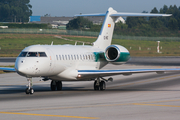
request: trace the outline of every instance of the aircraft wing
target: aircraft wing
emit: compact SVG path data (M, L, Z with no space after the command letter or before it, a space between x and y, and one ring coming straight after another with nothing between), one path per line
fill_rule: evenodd
M103 77L108 76L121 74L124 75L129 75L137 73L142 73L155 72L159 74L166 72L171 72L180 71L180 68L170 68L166 69L133 69L117 70L78 70L78 77L80 78L99 77Z
M16 72L15 68L10 68L4 67L0 67L0 71L1 70L5 72Z

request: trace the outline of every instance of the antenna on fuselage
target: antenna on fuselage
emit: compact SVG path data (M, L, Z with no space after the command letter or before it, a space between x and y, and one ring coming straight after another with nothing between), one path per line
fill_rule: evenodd
M75 43L75 47L77 44L77 40Z
M53 41L52 40L51 47L53 45Z

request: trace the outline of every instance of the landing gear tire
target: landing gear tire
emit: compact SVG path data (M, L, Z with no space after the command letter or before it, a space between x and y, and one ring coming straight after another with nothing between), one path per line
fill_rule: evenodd
M62 90L62 82L60 81L56 81L52 80L51 83L51 90L54 91L58 90L58 91Z
M100 90L105 90L106 89L106 85L105 81L101 81L100 84Z
M99 85L97 85L97 81L95 81L94 84L94 89L95 91L99 90Z
M27 95L28 94L30 93L29 88L25 88L27 89L25 91Z
M33 88L30 88L30 94L33 94L34 92Z
M51 90L54 91L56 90L56 81L51 81Z
M33 94L34 93L34 89L32 88L28 89L30 88L26 88L25 92L27 93L25 94Z
M59 81L57 82L56 83L57 89L58 91L62 90L62 83L63 82Z

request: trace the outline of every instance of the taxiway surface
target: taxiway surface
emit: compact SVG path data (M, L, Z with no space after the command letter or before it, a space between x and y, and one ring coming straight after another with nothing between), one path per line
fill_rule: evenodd
M135 74L130 76L126 76L118 75L113 77L115 81L106 83L107 89L104 91L93 91L93 81L83 82L63 82L63 91L50 91L50 81L40 81L39 82L40 78L33 79L35 93L32 95L26 95L24 91L27 83L26 78L20 76L15 73L0 74L0 119L5 120L13 119L14 120L24 119L29 120L37 120L41 119L46 120L54 120L58 119L69 120L89 119L116 120L122 119L123 120L145 120L157 120L161 119L166 120L178 120L180 117L180 74L177 72L173 73L169 73L161 74L151 73ZM108 65L103 69L111 69L148 68L152 68L173 67L171 66L154 66L134 65L127 64L119 66Z

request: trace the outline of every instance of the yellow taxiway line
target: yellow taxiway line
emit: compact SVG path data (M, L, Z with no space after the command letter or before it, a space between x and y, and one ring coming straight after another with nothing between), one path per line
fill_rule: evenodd
M180 107L180 106L170 105L166 105L154 104L146 104L134 103L134 105L138 105L151 106L155 106L168 107Z
M154 104L157 103L173 102L175 102L180 101L180 99L175 99L173 100L156 101L149 102L135 103L131 103L115 104L110 104L98 105L82 106L69 107L59 108L50 108L45 110L53 109L62 109L77 108L82 108L97 107L102 107L117 106L132 105L151 106L167 107L180 107L180 106L172 105ZM59 117L72 118L87 119L101 119L97 117L91 117L75 116L71 116L61 115L57 115L41 114L25 113L20 113L20 111L23 112L21 111L25 111L27 110L15 110L17 111L6 112L4 111L0 112L0 114L7 114L22 115L37 116L55 117ZM42 109L31 109L31 111L34 110L42 110ZM44 110L46 109L43 109Z
M27 113L23 113L9 112L0 112L0 114L10 114L21 115L25 115L36 116L40 116L53 117L62 117L71 118L75 118L88 119L98 119L100 118L94 117L87 117L77 116L73 116L59 115L53 115L43 114L39 114Z

